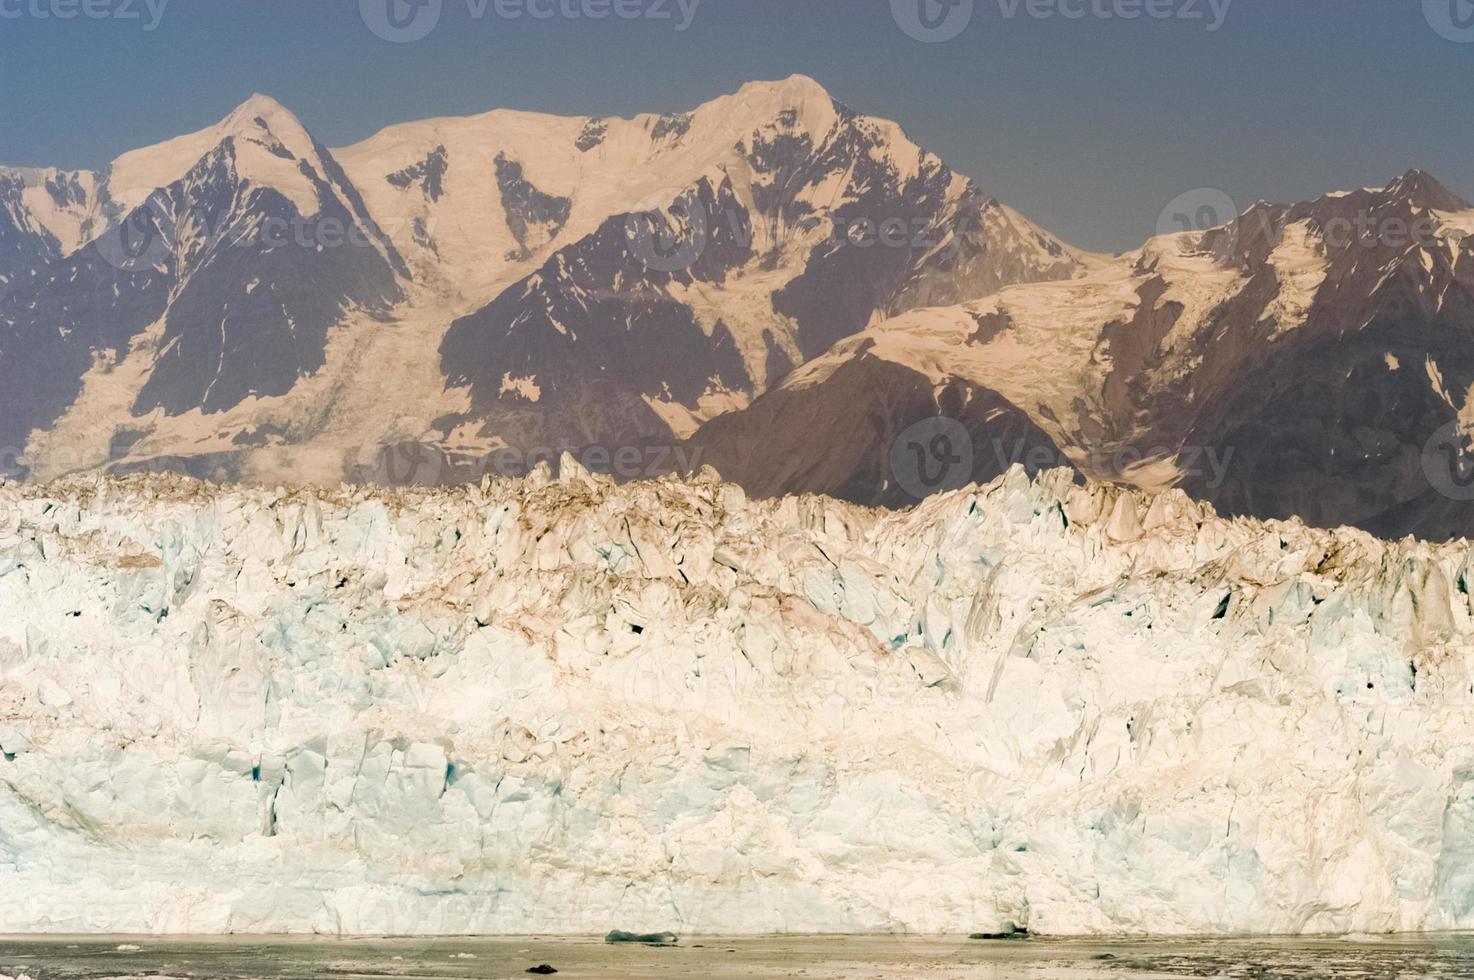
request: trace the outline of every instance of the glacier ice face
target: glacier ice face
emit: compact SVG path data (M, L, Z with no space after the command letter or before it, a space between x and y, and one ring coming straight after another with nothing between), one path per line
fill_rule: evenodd
M847 931L974 932L1016 923L1038 933L1376 932L1474 926L1474 727L1468 546L1381 542L1362 533L1220 518L1176 492L1157 497L1013 470L988 486L934 498L910 513L881 513L817 497L757 503L713 476L616 486L567 466L563 476L436 491L218 489L161 476L0 489L0 931L458 933Z

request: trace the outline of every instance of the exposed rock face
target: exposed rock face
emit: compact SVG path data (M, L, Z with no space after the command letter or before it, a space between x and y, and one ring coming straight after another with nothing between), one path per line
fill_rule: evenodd
M1214 344L1203 336L1206 359L1197 384L1162 385L1167 406L1145 398L1140 407L1166 417L1192 397L1190 443L1235 446L1241 457L1224 486L1208 488L1189 480L1186 487L1231 512L1279 518L1297 515L1315 524L1390 525L1416 498L1437 495L1423 468L1425 452L1439 429L1461 417L1474 384L1474 221L1474 206L1454 196L1429 176L1413 172L1381 191L1362 191L1285 209L1257 208L1203 242L1211 250L1231 235L1239 240L1234 258L1251 278L1241 297L1260 292L1259 281L1281 286L1260 305L1239 301L1212 321L1219 336L1239 335ZM1260 236L1269 236L1281 254L1306 242L1320 266L1321 281L1288 322L1281 309L1292 276L1256 253ZM1411 529L1436 538L1458 533L1470 514L1450 524L1442 520L1421 520Z
M373 224L355 209L351 193L305 163L300 164L317 195L317 210L308 214L274 188L255 189L239 174L236 141L232 139L200 164L140 219L168 226L155 231L178 249L170 304L165 314L160 353L133 409L138 415L160 408L171 416L197 409L208 415L232 408L248 397L282 396L324 364L327 332L351 306L386 314L401 295L392 247L367 235ZM328 242L330 234L345 237L356 228L365 236L358 243ZM212 236L203 241L187 240L195 234Z
M473 415L497 420L489 425L505 440L517 431L505 416L530 410L544 421L531 434L531 445L617 444L669 431L644 399L669 398L694 407L710 388L739 389L747 384L743 361L731 332L719 322L709 336L689 306L671 297L672 287L700 284L720 288L728 272L748 251L723 221L727 215L745 215L728 181L716 188L705 182L676 204L677 213L710 232L693 262L667 270L649 268L630 245L632 219L651 235L674 234L663 215L612 217L590 238L550 259L539 271L480 312L456 322L447 334L440 356L449 385L469 387ZM508 379L523 379L523 391L516 391ZM583 414L585 425L569 424Z
M508 159L504 153L499 153L495 160L496 176L508 225L519 245L519 250L513 255L517 259L529 258L535 250L555 237L568 220L571 203L569 199L546 194L536 188L525 178L521 164Z
M685 457L710 466L757 497L774 497L804 493L825 494L856 503L897 508L911 506L935 492L990 481L1018 463L1031 475L1069 464L1068 459L1030 418L1000 395L957 378L938 386L916 369L862 354L851 359L816 364L745 411L721 416L704 426L690 442ZM945 444L948 455L933 452L930 442L937 434L947 438L951 429L929 432L925 421L936 417L956 424L956 445ZM908 428L921 423L916 444L908 445Z
M156 476L0 491L0 931L468 933L820 931L1099 933L1367 932L1474 927L1474 730L1469 547L1383 542L1359 532L1219 518L1178 491L1153 498L1045 473L1034 484L1020 471L896 514L815 498L759 503L712 479L615 485L568 465L562 478L418 492L227 490Z
M26 280L32 269L75 249L80 242L101 231L97 221L106 213L106 192L98 186L95 175L85 172L44 169L19 169L0 166L0 293L13 288Z

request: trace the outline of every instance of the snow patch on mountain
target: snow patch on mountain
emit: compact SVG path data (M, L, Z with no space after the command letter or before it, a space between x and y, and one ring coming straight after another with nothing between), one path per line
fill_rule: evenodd
M107 188L111 200L123 214L143 204L153 191L167 187L184 177L206 154L227 139L235 139L241 176L278 189L291 198L303 216L317 214L316 197L310 184L297 169L293 160L311 161L315 155L312 140L295 116L272 98L256 93L216 124L170 140L123 154L112 162L107 174Z

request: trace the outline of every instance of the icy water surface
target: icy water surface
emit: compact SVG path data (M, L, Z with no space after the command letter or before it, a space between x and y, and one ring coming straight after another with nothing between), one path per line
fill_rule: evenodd
M217 980L321 978L526 978L530 967L548 964L563 978L679 980L683 978L874 978L880 980L967 978L1072 978L1076 980L1194 977L1312 980L1474 977L1474 936L1369 939L1144 941L1140 942L1044 941L985 942L954 939L803 937L685 940L677 947L610 946L598 939L396 940L251 939L51 938L0 938L0 976L52 980L87 978L194 978Z

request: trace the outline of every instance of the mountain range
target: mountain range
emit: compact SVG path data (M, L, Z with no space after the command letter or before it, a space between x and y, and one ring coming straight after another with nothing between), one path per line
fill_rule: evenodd
M905 477L907 440L945 416L948 442L968 443L960 478L985 482L1018 462L1032 472L1065 464L1084 476L1152 489L1179 486L1224 512L1438 537L1471 534L1468 433L1474 426L1474 207L1417 170L1385 185L1292 205L1257 204L1224 226L1163 236L1114 258L1076 250L1003 205L888 122L852 111L808 77L754 84L683 114L567 118L508 111L395 125L352 147L328 149L277 102L257 94L213 127L121 156L101 172L0 168L0 467L36 481L76 472L169 469L236 482L451 483L520 472L565 448L633 477L706 462L757 496L813 492L891 508L913 503L932 486Z

